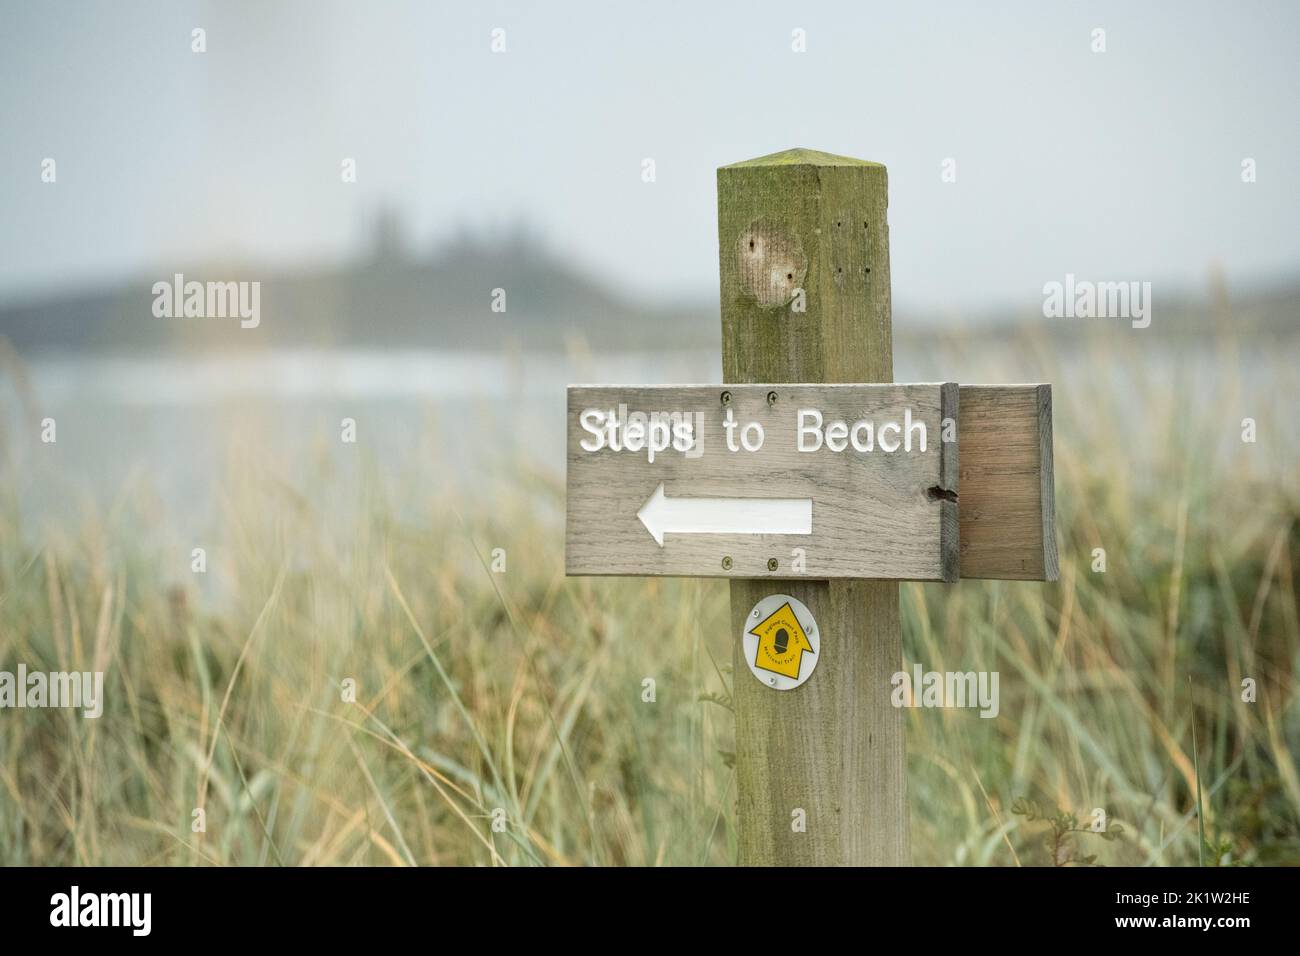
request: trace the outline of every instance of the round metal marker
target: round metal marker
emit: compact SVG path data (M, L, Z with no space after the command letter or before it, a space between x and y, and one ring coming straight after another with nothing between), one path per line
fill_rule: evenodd
M746 618L742 638L744 654L752 674L767 687L778 690L792 690L808 680L816 666L820 655L820 635L815 619L807 607L797 599L785 594L772 594L759 601Z

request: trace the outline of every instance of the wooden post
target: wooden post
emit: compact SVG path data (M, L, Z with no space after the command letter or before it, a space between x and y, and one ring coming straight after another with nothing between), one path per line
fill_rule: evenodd
M739 862L743 865L907 865L910 861L903 712L890 704L891 676L902 668L898 583L872 580L820 581L735 580L730 584L739 812ZM886 169L881 165L798 148L718 169L723 381L730 383L864 383L893 382ZM806 684L790 691L774 691L753 678L742 653L741 634L751 608L767 594L786 592L806 604L817 620L821 643L818 666ZM800 809L807 829L796 832Z

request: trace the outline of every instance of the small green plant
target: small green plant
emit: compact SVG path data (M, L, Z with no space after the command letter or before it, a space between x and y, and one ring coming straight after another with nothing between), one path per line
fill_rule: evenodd
M1027 823L1047 823L1051 829L1044 842L1052 865L1059 867L1072 865L1097 866L1096 855L1079 856L1077 841L1077 834L1094 835L1108 842L1116 840L1123 830L1119 823L1108 823L1104 829L1097 830L1089 826L1081 826L1078 817L1073 813L1054 808L1048 813L1035 801L1021 796L1011 806L1012 813L1024 817Z

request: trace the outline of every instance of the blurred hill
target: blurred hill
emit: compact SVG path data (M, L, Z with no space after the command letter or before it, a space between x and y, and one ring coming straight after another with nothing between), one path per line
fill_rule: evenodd
M558 351L577 341L595 349L719 349L720 339L717 301L658 307L626 298L523 232L497 241L462 237L425 256L405 253L394 221L381 218L370 255L348 264L269 272L236 263L207 263L179 269L187 281L261 281L260 324L256 329L242 329L237 318L158 318L153 315L153 283L172 280L172 274L147 276L115 286L0 305L0 333L22 354L51 351L132 353L287 348L422 348L494 350L504 345ZM1223 280L1212 276L1204 295L1175 298L1156 289L1153 325L1140 334L1157 338L1213 333L1229 325L1242 334L1290 334L1300 329L1300 280L1292 279L1230 296ZM1125 319L1043 319L1037 302L1022 311L938 317L895 310L895 339L918 344L933 334L961 330L992 339L1031 326L1036 333L1067 338L1104 321L1128 329ZM493 289L505 289L505 312L492 311Z
M260 326L242 330L237 318L155 318L153 283L172 280L172 273L147 276L115 287L0 305L0 332L20 351L114 351L329 347L495 349L505 342L538 348L561 348L576 335L595 346L644 347L717 347L720 335L716 309L656 308L626 300L522 234L503 240L485 241L463 238L426 257L409 257L395 241L381 237L370 257L340 266L270 272L234 263L210 263L175 269L188 281L261 281ZM505 290L505 312L492 311L494 289Z

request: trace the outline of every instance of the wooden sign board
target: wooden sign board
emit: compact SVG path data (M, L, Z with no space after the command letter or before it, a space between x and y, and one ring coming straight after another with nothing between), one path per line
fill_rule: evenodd
M958 385L944 384L649 386L571 387L568 391L566 573L578 575L663 575L747 578L862 578L955 581L958 576Z

